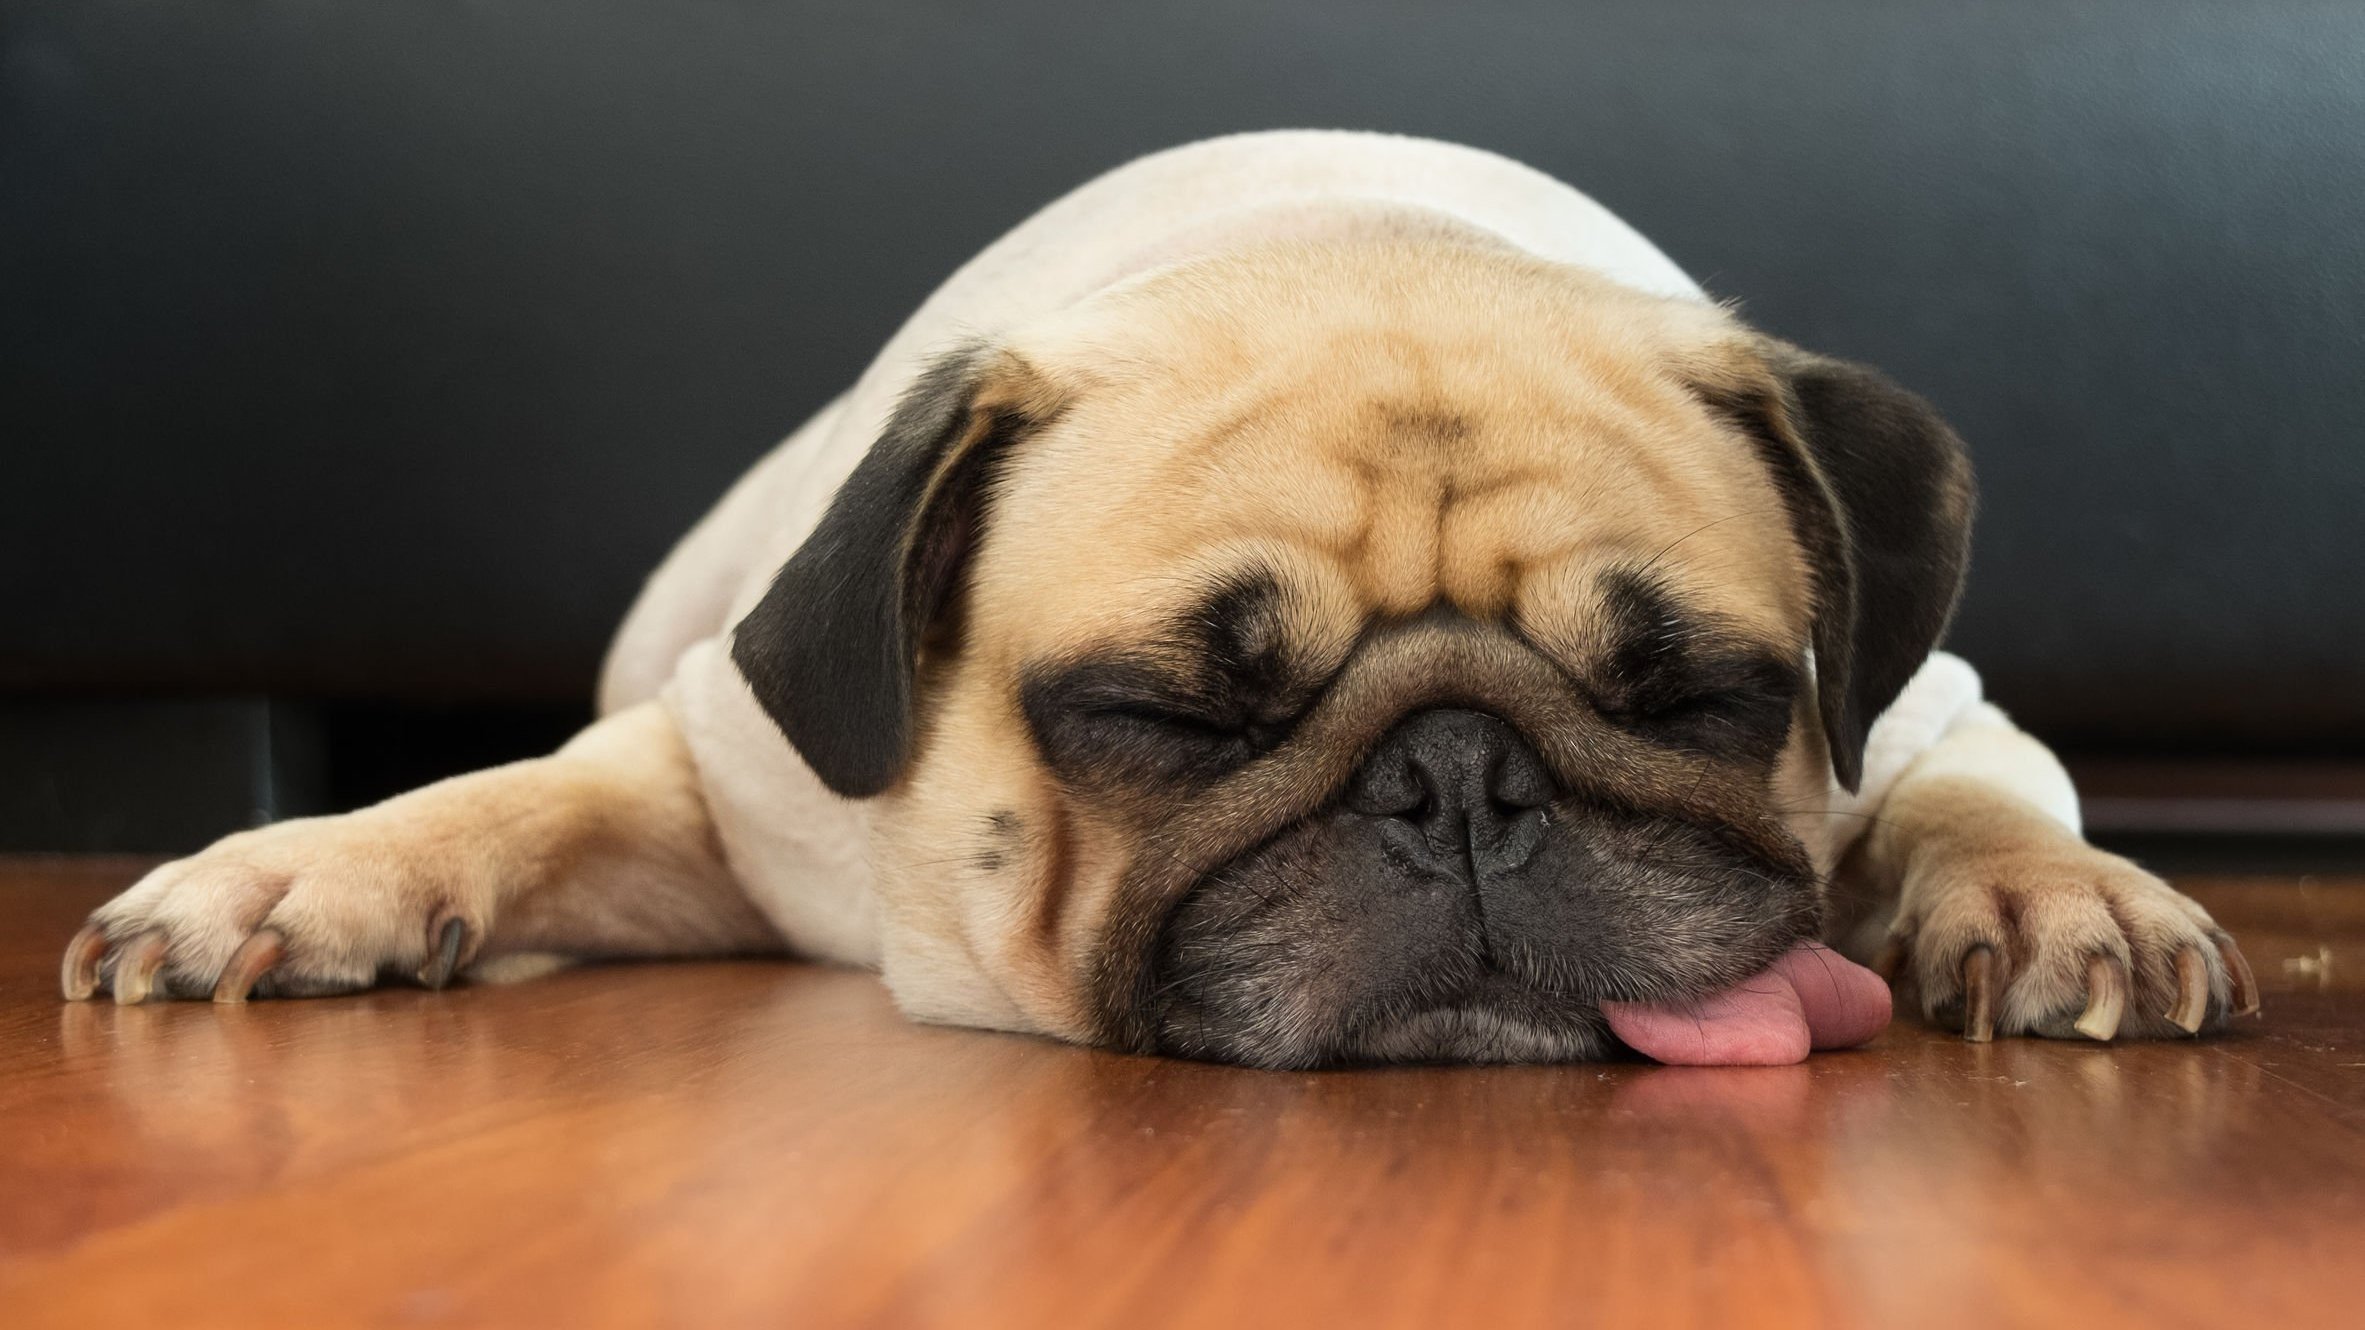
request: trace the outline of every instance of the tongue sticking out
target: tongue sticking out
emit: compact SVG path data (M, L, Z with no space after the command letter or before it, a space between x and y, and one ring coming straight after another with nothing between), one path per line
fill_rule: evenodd
M1802 1061L1811 1049L1844 1048L1867 1042L1891 1020L1889 987L1876 975L1819 944L1796 946L1764 971L1719 994L1680 1005L1604 1002L1601 1009L1613 1032L1634 1050L1663 1063L1679 1065L1786 1065Z

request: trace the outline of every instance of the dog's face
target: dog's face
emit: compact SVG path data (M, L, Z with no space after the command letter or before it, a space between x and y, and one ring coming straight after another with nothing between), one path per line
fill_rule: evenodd
M1591 1057L1611 1047L1597 1004L1703 995L1754 973L1815 928L1821 896L1815 855L1793 830L1857 773L1865 732L1943 631L1961 575L1971 492L1959 446L1922 404L1872 374L1756 338L1715 307L1637 295L1580 272L1481 246L1377 243L1273 248L1161 271L1048 324L950 357L922 382L765 601L737 630L734 653L758 698L832 789L871 801L889 980L916 1015L1273 1067L1390 1059L1529 1060Z

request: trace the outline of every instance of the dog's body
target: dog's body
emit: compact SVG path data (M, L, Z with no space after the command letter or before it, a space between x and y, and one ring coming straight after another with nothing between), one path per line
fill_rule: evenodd
M1748 335L1644 239L1569 187L1495 156L1442 144L1369 135L1290 132L1215 140L1135 162L1056 202L959 271L898 333L863 379L750 471L656 573L610 652L597 725L556 756L436 785L360 814L251 831L155 874L104 910L67 956L68 994L173 992L336 991L395 969L499 975L570 957L773 950L876 967L917 1017L1250 1061L1585 1056L1606 1047L1600 1008L1696 996L1752 974L1813 927L1858 950L1889 937L1909 957L1927 1009L1973 1032L2180 1033L2250 1004L2239 954L2190 901L2078 840L2075 795L2053 757L1983 702L1969 667L1930 650L1952 605L1968 518L1968 475L1944 426L1883 380ZM1469 745L1492 756L1450 829L1429 820ZM1339 895L1394 878L1463 884L1441 905ZM1653 701L1675 661L1716 681ZM1410 951L1417 959L1342 971L1338 955ZM1620 882L1579 910L1567 883ZM1848 852L1854 897L1823 890ZM1644 929L1625 896L1655 902Z

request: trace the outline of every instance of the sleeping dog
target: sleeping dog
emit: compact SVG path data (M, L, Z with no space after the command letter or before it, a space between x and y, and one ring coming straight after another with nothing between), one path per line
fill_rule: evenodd
M1888 994L1824 944L1908 982L1927 1016L1972 1037L2189 1035L2256 1005L2241 953L2195 902L2080 838L2075 795L2053 756L1983 701L1969 666L1935 652L1964 576L1974 490L1963 448L1929 405L1875 372L1757 334L1599 205L1548 177L1478 150L1378 135L1294 132L1222 138L1135 161L1054 203L953 274L851 389L755 466L656 571L610 651L597 722L554 755L449 780L360 812L248 830L154 872L96 913L64 958L68 998L334 994L394 976L517 978L575 958L778 953L875 967L912 1017L1254 1065L1582 1059L1633 1048L1671 1061L1783 1061L1878 1029Z

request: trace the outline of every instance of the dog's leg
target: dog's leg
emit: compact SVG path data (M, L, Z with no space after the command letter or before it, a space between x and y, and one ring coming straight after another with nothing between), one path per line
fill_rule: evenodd
M2256 986L2239 949L2203 908L2136 864L2088 845L2075 829L2075 795L2053 754L1990 707L1955 729L1906 771L1881 806L1848 871L1886 904L1856 936L1881 938L1873 964L1886 975L1902 974L1917 988L1925 1015L1973 1040L2025 1033L2098 1039L2186 1035L2257 1009Z
M161 995L240 1001L251 992L307 996L367 987L386 974L410 975L433 988L468 970L523 972L554 958L692 956L781 950L784 942L738 889L721 858L690 756L668 711L653 701L604 718L551 756L457 777L352 814L290 821L227 837L201 853L160 867L98 911L70 946L62 968L65 996L84 999L105 988L125 1004Z

